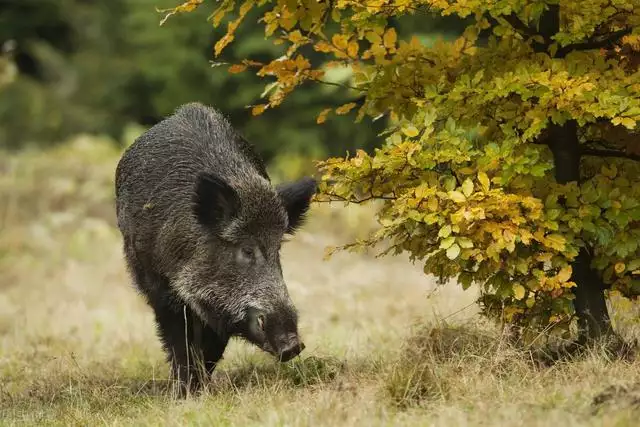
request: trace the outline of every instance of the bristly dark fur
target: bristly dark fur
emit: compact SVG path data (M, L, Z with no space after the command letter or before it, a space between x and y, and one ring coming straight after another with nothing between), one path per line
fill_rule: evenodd
M218 111L196 103L181 106L173 115L158 123L138 138L122 157L116 171L116 204L118 225L123 237L125 257L134 282L154 311L159 334L172 366L173 374L178 376L184 387L199 388L221 358L229 338L234 335L242 335L269 352L291 355L301 350L297 340L297 314L283 280L279 257L280 244L284 233L292 233L300 226L316 188L316 183L311 177L273 188L263 163L250 144L239 135ZM255 331L256 312L261 314L260 322L267 322L263 330ZM204 366L204 373L195 369L198 357Z

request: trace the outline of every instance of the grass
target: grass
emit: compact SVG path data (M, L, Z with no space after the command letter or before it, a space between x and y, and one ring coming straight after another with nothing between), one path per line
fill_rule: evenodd
M325 246L343 243L366 232L373 224L368 208L315 207L306 227L283 248L282 263L290 292L300 312L301 329L307 348L301 357L282 365L244 342L232 341L205 394L185 400L172 399L167 368L155 332L151 311L131 286L122 261L120 238L114 226L110 179L118 154L107 148L106 142L80 139L51 153L26 153L0 157L0 425L165 425L268 426L311 425L548 426L636 426L640 417L640 360L614 360L598 349L576 360L541 366L526 352L511 345L494 326L477 317L472 289L464 293L453 283L435 291L434 282L403 257L376 259L370 254L340 253L323 262ZM640 338L634 314L618 313L620 320L628 317L626 336Z

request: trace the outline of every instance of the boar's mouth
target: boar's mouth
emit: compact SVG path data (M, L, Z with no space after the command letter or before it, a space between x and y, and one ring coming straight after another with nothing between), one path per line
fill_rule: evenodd
M280 362L286 362L292 359L297 356L305 349L305 345L302 341L296 340L296 342L288 347L282 350L278 356Z
M274 316L268 316L261 312L252 310L248 314L247 318L248 324L248 332L245 337L264 351L275 357L281 362L287 362L300 354L305 349L305 345L299 338L297 332L284 332L278 323L281 323L274 320Z
M267 340L259 347L264 351L270 354L275 357L281 362L286 362L294 358L300 354L305 348L305 344L296 337L296 338L282 348L277 351L273 349L272 345Z

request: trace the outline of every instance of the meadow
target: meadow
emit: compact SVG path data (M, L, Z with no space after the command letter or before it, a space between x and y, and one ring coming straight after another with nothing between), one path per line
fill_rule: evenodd
M112 178L120 152L107 139L80 137L51 150L0 155L0 425L59 425L372 426L496 426L637 426L640 419L640 361L638 357L612 358L598 348L577 359L542 366L524 349L512 345L496 325L481 318L474 303L477 290L462 291L454 282L439 286L404 256L376 258L374 253L339 253L324 261L325 248L363 236L375 226L372 208L338 204L314 206L305 227L283 247L282 258L285 279L300 314L300 330L307 347L300 357L284 365L239 339L230 344L205 393L182 401L172 398L167 367L155 331L152 313L132 286L124 266L119 233L115 227ZM621 306L615 309L616 328L629 340L640 339L637 307Z

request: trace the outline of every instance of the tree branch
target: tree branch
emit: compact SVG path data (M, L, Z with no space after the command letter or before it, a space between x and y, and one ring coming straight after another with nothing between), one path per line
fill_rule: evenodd
M331 193L320 193L323 195L328 196L333 199L325 200L316 200L317 203L321 203L342 202L347 202L355 204L362 204L369 201L376 200L395 200L398 198L391 196L375 195L371 195L367 197L360 199L351 199Z
M509 15L503 16L504 19L516 30L522 34L532 37L538 34L530 27L523 22L519 18L514 12Z
M501 16L516 32L525 37L531 38L535 36L540 36L544 39L543 43L534 41L533 45L535 52L545 52L553 42L551 37L559 31L559 11L557 5L550 7L541 20L541 27L539 32L525 23L514 13L507 15ZM612 46L616 42L626 35L632 33L632 28L627 28L616 31L600 36L595 36L589 39L585 42L571 44L558 49L556 53L555 57L562 58L573 51L596 49ZM499 21L495 18L488 16L491 25L495 26Z
M595 149L585 148L580 150L581 155L603 157L613 157L620 158L637 161L640 161L640 155L636 154L628 153L618 150L600 149Z
M556 57L561 58L573 51L596 49L613 46L612 45L626 35L630 34L632 32L632 28L628 28L620 30L608 34L602 39L593 38L583 43L577 43L568 45L561 48L557 51Z

